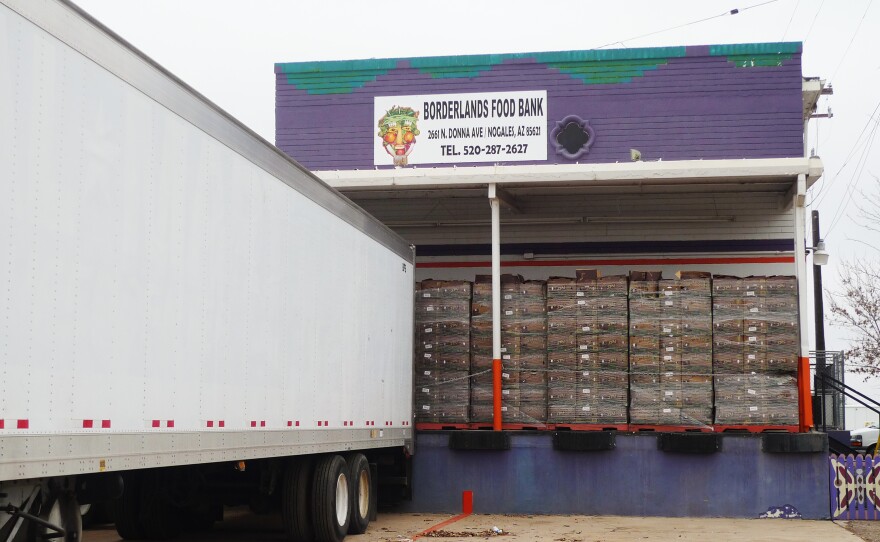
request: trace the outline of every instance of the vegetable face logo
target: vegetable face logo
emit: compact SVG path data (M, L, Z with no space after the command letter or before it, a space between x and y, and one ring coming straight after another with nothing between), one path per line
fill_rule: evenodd
M411 152L416 141L416 136L420 133L417 126L419 112L407 107L394 106L385 113L378 121L378 137L381 138L383 147L388 154L392 156L394 165L398 167L406 166L408 162L408 157Z

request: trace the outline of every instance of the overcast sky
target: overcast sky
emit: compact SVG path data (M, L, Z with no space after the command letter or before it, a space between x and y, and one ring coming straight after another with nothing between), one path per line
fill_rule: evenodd
M332 0L297 2L290 0L76 0L81 7L267 139L274 142L274 62L523 52L679 45L797 41L804 42L803 76L821 76L834 86L834 96L820 99L819 113L832 109L834 118L810 121L809 144L824 161L825 176L811 191L807 201L820 211L823 233L832 256L823 276L828 290L839 290L837 266L844 260L862 258L880 259L880 235L859 226L855 203L879 187L874 177L880 176L880 144L875 138L880 118L880 7L869 0L691 0L591 2L583 1L452 0L399 3ZM827 327L827 349L846 349L846 335L839 329ZM879 381L868 387L880 397Z

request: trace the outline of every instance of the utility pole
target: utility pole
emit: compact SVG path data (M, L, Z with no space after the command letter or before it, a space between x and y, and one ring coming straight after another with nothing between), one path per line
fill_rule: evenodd
M824 309L821 266L815 264L814 256L813 273L814 301L815 335L816 347L816 372L819 377L820 399L820 411L822 431L827 432L826 415L826 388L825 381L826 373L824 321ZM813 210L811 214L812 222L812 247L818 247L820 239L819 222L819 214L817 210Z

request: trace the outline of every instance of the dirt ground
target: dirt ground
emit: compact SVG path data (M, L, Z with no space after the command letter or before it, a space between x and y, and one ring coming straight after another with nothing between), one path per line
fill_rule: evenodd
M847 529L859 536L862 539L867 542L880 542L880 521L851 521L844 523Z
M796 542L811 540L826 542L880 542L880 522L841 522L775 519L656 518L604 516L545 516L473 515L442 527L441 536L417 536L424 530L448 519L449 515L425 514L392 514L379 514L379 519L371 524L366 534L346 537L347 542L408 542L413 540L455 542L493 539L497 542L615 542L648 541L705 542L709 541ZM178 540L182 542L283 542L280 520L277 516L256 516L238 512L228 515L228 520L218 524L212 532L182 535ZM116 542L120 539L111 525L85 531L83 538L84 542ZM502 534L492 534L492 527L501 528Z

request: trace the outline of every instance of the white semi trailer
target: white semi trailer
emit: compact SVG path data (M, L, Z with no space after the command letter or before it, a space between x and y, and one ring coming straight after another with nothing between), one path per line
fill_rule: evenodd
M375 471L406 484L406 462L412 442L413 249L402 239L191 88L66 0L0 0L0 385L0 540L80 539L82 505L113 498L116 526L124 538L171 538L181 526L212 522L223 504L249 503L256 509L280 506L289 539L339 541L349 532L364 532L374 507Z

